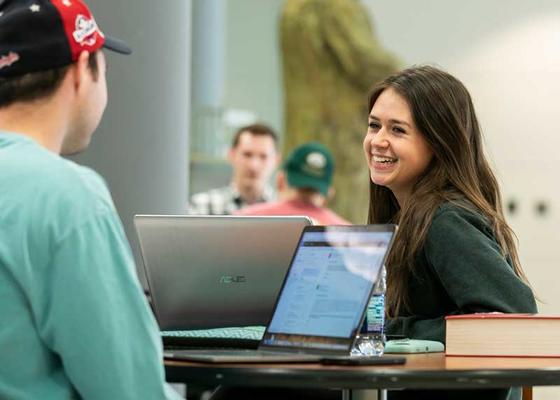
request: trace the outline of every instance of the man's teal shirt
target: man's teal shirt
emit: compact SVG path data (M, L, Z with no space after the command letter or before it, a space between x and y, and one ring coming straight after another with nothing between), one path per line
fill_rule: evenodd
M28 137L0 131L0 399L161 399L172 396L165 384L159 332L137 279L131 252L106 185L97 173L51 153Z

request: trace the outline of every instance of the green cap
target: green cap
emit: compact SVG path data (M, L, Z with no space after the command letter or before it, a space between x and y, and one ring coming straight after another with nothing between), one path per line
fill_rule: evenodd
M327 196L329 188L331 184L334 171L334 160L328 149L320 143L312 142L300 146L293 150L288 156L283 165L283 170L286 172L288 184L292 187L297 188L308 188L313 189Z

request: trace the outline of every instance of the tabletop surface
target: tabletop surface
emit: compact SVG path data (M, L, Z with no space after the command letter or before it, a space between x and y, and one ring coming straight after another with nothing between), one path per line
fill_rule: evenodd
M560 358L513 358L491 357L446 357L444 353L406 354L406 365L368 366L328 366L317 364L208 364L169 360L164 360L168 382L194 382L217 385L269 386L360 389L393 388L494 388L516 386L560 385Z

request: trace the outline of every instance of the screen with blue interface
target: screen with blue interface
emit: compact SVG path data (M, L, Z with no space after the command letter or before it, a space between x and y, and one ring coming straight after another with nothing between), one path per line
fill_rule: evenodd
M263 340L264 344L278 344L291 335L301 335L301 342L297 344L306 346L305 336L318 336L328 338L353 338L361 321L362 314L365 308L392 238L393 232L351 231L326 230L321 232L304 232L279 298L275 311Z

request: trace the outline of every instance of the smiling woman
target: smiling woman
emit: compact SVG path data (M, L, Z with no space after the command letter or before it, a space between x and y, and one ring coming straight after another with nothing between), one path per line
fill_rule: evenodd
M372 182L391 189L400 204L403 204L410 195L414 184L418 178L426 169L432 158L433 153L423 136L415 125L408 105L404 97L399 94L393 89L389 88L381 93L371 110L367 134L363 144Z
M370 196L369 223L399 223L399 231L387 262L386 333L417 339L445 341L444 316L449 315L481 312L530 313L537 312L535 300L520 265L512 233L502 213L499 187L483 153L481 133L469 93L460 81L445 72L429 66L409 68L389 77L375 87L370 97L369 125L363 146L370 173ZM508 399L520 398L516 390L505 390L436 392L416 391L390 392L389 399L449 398Z

